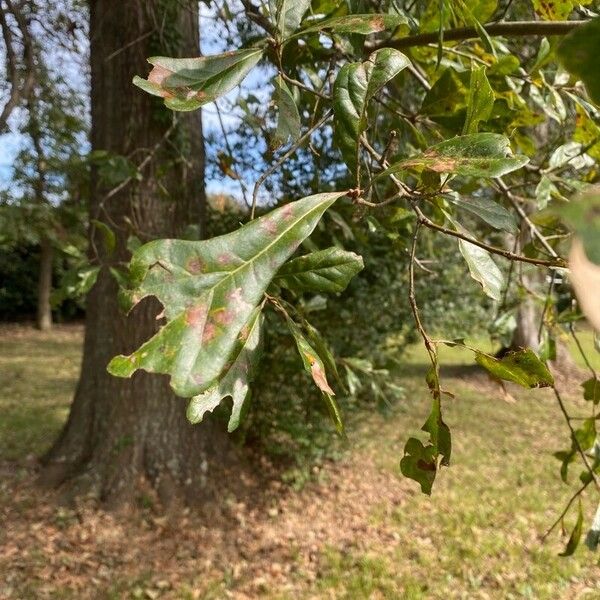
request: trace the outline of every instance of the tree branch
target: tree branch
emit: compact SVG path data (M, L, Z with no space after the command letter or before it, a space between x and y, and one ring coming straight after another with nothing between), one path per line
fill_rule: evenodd
M589 21L581 20L579 21L519 21L492 23L483 26L490 36L520 37L531 36L547 36L564 35ZM369 47L369 52L385 47L399 49L403 49L430 44L438 41L439 35L437 31L435 32L418 34L398 39L382 41ZM444 30L444 41L459 41L480 37L475 27L471 26Z

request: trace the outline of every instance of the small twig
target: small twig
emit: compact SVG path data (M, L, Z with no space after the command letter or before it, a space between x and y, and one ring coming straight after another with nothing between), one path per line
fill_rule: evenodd
M251 219L254 219L257 203L258 195L260 188L266 179L289 158L291 157L304 142L332 116L333 111L329 110L325 115L301 136L290 148L287 152L262 174L256 182L254 188L253 193L251 213Z
M580 21L519 21L492 23L486 24L482 26L490 36L520 37L531 36L547 36L564 35L590 21L582 20ZM397 39L383 41L369 46L369 52L385 47L399 49L403 49L435 43L438 39L438 32L418 34ZM444 29L444 42L459 41L478 38L480 34L474 26Z
M600 485L593 469L589 462L587 455L581 446L571 422L571 419L566 410L564 403L560 394L555 386L553 386L553 390L561 411L569 428L572 438L573 443L575 446L578 453L582 459L585 466L598 491L600 491Z
M541 538L541 543L545 542L548 537L552 532L564 518L571 507L573 503L585 490L591 482L591 480L581 486L572 496L561 513L550 527L544 534Z

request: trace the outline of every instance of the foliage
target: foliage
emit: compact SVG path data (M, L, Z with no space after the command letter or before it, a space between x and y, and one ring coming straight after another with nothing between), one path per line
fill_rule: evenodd
M391 248L402 248L408 265L405 288L409 308L431 364L426 380L431 396L431 408L420 435L407 440L400 468L428 494L441 466L450 464L451 433L443 418L443 395L438 354L440 344L424 319L416 272L427 249L425 231L451 238L466 261L465 269L493 302L500 319L512 284L520 294L546 294L539 332L548 342L539 357L529 348L499 359L473 348L477 362L497 377L527 387L551 387L569 430L572 448L560 454L565 475L568 464L578 459L584 469L575 499L591 486L599 490L595 419L593 415L576 428L545 362L554 357L553 340L571 329L580 313L558 299L553 290L566 273L570 227L579 235L571 252L572 279L583 311L597 328L598 302L598 275L598 226L591 194L581 196L587 219L573 221L576 205L568 200L598 180L595 164L599 141L597 83L588 67L595 53L598 6L594 2L582 13L587 24L531 22L512 23L510 17L528 16L522 6L499 8L496 2L469 3L459 0L443 0L438 3L380 3L379 14L350 2L281 2L255 9L245 2L245 12L256 26L242 36L235 51L197 59L153 58L154 71L137 85L161 97L174 110L190 110L233 90L258 63L276 74L272 112L253 112L249 97L239 99L248 127L269 144L264 155L273 166L255 183L250 222L226 240L245 249L239 266L246 304L228 323L215 324L207 309L215 293L217 309L229 310L224 294L237 288L237 268L218 269L216 252L223 252L225 238L216 238L182 250L184 242L154 242L136 252L132 265L133 282L141 286L137 294L156 294L165 306L168 324L132 356L113 359L112 373L128 376L138 367L171 375L174 390L185 396L218 390L202 403L201 411L216 404L226 392L233 395L236 416L249 378L238 375L252 369L235 364L246 337L238 338L257 306L281 315L297 346L303 366L321 392L338 431L342 429L334 394L340 364L351 370L357 363L335 351L332 356L317 329L327 332L310 313L297 281L276 285L299 265L312 269L302 285L332 291L317 273L327 247L320 245L318 230L308 259L291 257L336 199L341 207L353 206L353 219L379 232ZM298 199L254 220L262 183L277 171L284 180L289 168L297 168ZM290 235L284 253L279 245L281 216L316 201L327 197L308 227ZM563 20L576 8L574 3L533 3L539 17ZM529 290L523 272L542 268L551 282L548 290ZM184 260L206 261L206 276L192 278ZM223 173L240 177L235 158L227 145ZM565 554L571 554L580 538L582 526L579 517ZM557 49L543 34L562 34L573 30ZM351 234L337 240L340 258L353 244ZM369 270L369 243L355 247ZM348 284L340 266L333 271L340 289ZM520 37L526 33L543 38L533 47ZM255 275L249 267L259 255L261 267ZM204 341L195 329L208 330L210 336ZM229 379L229 369L235 369L235 385Z

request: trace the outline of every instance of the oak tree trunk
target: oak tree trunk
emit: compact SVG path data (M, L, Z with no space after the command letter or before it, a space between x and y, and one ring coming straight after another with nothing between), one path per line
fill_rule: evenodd
M113 254L107 254L98 232L92 229L90 242L91 254L100 258L102 269L87 302L85 339L81 375L67 424L46 458L41 482L60 486L70 494L90 494L110 506L131 502L142 487L155 489L164 504L178 498L189 503L205 502L225 465L237 460L223 426L211 419L199 426L190 426L185 417L185 400L173 396L166 377L139 372L130 379L115 378L106 373L106 365L115 354L131 352L158 330L161 308L154 299L143 300L127 317L119 310L117 298L118 285L108 269L128 260L127 239L132 234L143 240L179 235L190 222L200 222L204 205L204 159L199 112L181 115L173 128L172 114L156 99L131 86L133 75L148 73L147 57L155 54L194 56L199 54L197 2L153 0L94 0L90 1L92 148L127 157L137 165L144 164L142 181L133 181L116 194L93 172L90 216L107 224L116 234L118 244Z
M50 299L52 288L52 272L54 251L51 241L44 237L40 243L40 257L38 282L37 311L36 324L38 329L45 331L51 330L52 325L52 315Z

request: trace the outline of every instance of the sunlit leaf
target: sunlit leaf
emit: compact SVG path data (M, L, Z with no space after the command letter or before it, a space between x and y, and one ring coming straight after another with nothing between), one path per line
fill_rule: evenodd
M480 284L485 294L496 301L500 301L504 284L504 276L492 258L489 252L484 249L463 240L459 240L459 249L466 261L472 278Z
M354 253L334 247L328 249L315 252L296 258L286 263L277 273L276 280L280 285L298 292L308 291L333 293L342 292L357 273L361 271L364 265L361 257Z
M426 168L439 173L448 173L467 176L492 178L502 176L520 168L529 162L528 157L512 154L509 140L502 135L490 133L481 133L455 137L431 147L422 154L396 163L381 173L379 178L398 173L405 170Z
M314 24L310 24L296 35L303 35L310 33L324 31L330 31L341 34L353 34L368 35L397 27L407 23L406 17L400 15L386 14L357 14L325 19Z
M479 351L476 352L476 362L488 371L490 374L499 379L513 382L526 388L545 387L553 386L554 382L552 375L546 366L530 348L508 353L503 358L499 359Z
M466 118L463 130L463 134L470 134L477 133L480 121L486 121L491 115L494 103L494 92L489 83L484 66L481 66L472 68Z
M334 86L333 95L335 139L344 159L350 170L356 171L360 136L367 128L366 112L369 101L390 81L410 64L405 55L395 49L385 48L372 53L367 61L360 63L350 63L343 66L338 73Z
M229 234L202 241L158 240L145 245L134 254L131 264L132 276L138 287L132 293L132 305L147 296L156 296L163 305L168 323L152 338L129 356L117 356L109 363L109 371L116 376L129 377L138 369L171 375L171 386L177 394L186 397L195 396L211 388L224 373L239 342L239 337L275 274L301 243L313 230L326 209L345 193L337 192L314 195L283 206Z
M249 391L249 385L253 378L260 354L261 334L263 316L258 306L250 316L248 322L239 334L235 349L232 354L230 366L226 366L224 374L214 385L204 392L192 398L189 403L187 413L188 420L192 423L197 423L201 422L205 413L214 410L225 397L232 397L232 410L228 425L228 431L232 432L238 427Z
M216 55L193 58L152 57L147 61L154 66L146 80L136 76L133 83L150 94L164 98L166 107L176 111L189 111L194 110L224 95L238 85L262 58L263 50L259 48L253 48Z

